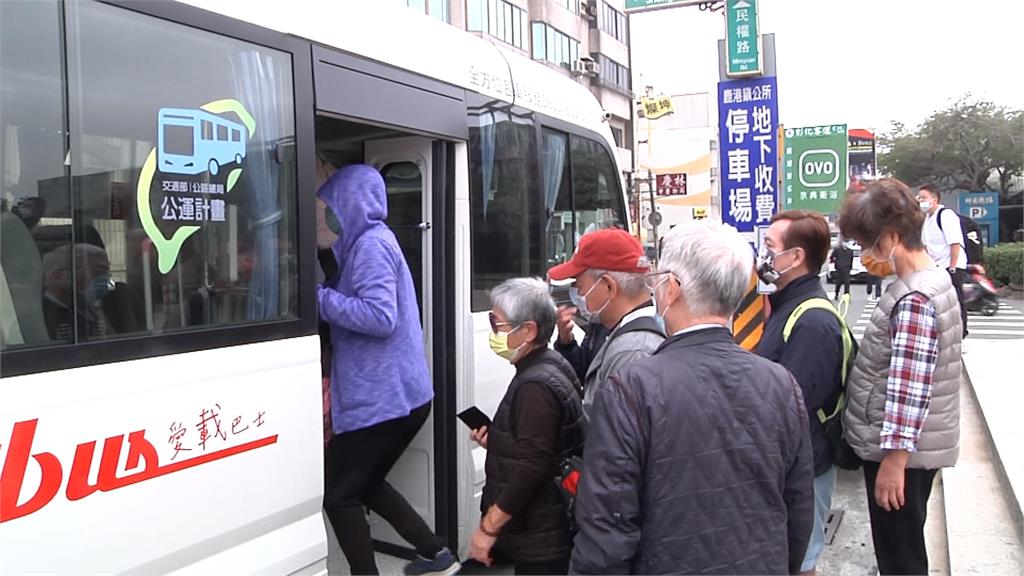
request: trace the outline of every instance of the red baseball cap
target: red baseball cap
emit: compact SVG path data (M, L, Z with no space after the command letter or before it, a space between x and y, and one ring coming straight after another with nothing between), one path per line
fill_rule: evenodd
M548 272L549 280L560 281L576 278L588 269L596 269L608 271L634 273L647 273L650 269L650 265L639 241L625 230L619 229L602 229L584 235L580 240L575 253L569 261L551 268Z

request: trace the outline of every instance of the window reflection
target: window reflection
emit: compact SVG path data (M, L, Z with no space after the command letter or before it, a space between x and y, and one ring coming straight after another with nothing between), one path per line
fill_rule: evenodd
M297 307L294 205L295 181L293 109L290 58L281 53L95 2L0 2L0 55L4 82L0 134L3 163L3 194L0 198L0 305L1 347L80 342L132 334L294 317ZM66 10L67 38L61 38L61 10ZM62 70L62 45L67 52L68 70Z
M540 275L542 271L541 246L543 231L541 220L541 195L538 186L537 141L532 114L518 115L503 109L485 107L470 110L470 168L473 251L473 310L486 309L489 305L488 291L506 279L519 276Z
M0 158L2 162L2 195L0 199L0 348L23 345L44 345L52 339L43 310L44 281L43 258L47 252L72 241L70 220L58 217L70 213L70 198L65 175L66 137L64 91L61 61L60 8L56 0L33 2L0 2L0 73L4 88L0 93ZM72 286L56 286L52 280L50 285L57 291L69 291Z

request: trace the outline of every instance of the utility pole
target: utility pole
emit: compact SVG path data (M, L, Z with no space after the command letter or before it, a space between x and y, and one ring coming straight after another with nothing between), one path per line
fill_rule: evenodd
M656 177L647 169L647 178L636 177L632 177L630 193L635 202L635 207L638 218L637 237L641 241L641 229L645 223L640 221L640 217L642 205L643 185L647 185L648 199L650 210L647 220L647 223L651 225L656 262L660 257L659 234L658 228L662 220L661 213L657 211L656 206L655 195Z

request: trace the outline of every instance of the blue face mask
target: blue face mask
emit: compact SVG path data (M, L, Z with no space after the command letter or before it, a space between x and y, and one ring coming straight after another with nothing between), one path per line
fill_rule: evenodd
M327 227L335 234L341 236L341 229L340 224L333 210L329 207L325 207L325 218Z
M664 318L661 314L656 314L654 318L656 323L660 329L663 334L667 334L667 330Z
M655 309L655 320L664 334L668 334L664 316L668 312L667 307L665 310L661 310L658 304L658 299L657 294L662 285L670 279L667 276L663 279L651 289L651 294Z
M88 303L93 304L98 304L112 289L112 282L109 276L104 275L94 277L85 289L85 296Z
M569 296L572 303L581 317L588 322L593 322L594 319L592 314L587 309L587 308L584 296L579 294L579 290L574 286L569 288Z

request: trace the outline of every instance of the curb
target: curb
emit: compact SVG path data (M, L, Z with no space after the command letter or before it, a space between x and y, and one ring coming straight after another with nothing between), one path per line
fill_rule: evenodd
M972 396L978 407L982 426L985 432L985 441L994 456L994 462L999 480L1004 489L1004 495L1010 508L1009 512L1015 525L1019 541L1024 542L1024 512L1022 508L1021 495L1016 494L1012 483L1008 475L1001 455L997 447L985 413L984 406L978 396L965 364L963 368L963 374L966 379ZM947 542L948 540L948 526L947 528Z

